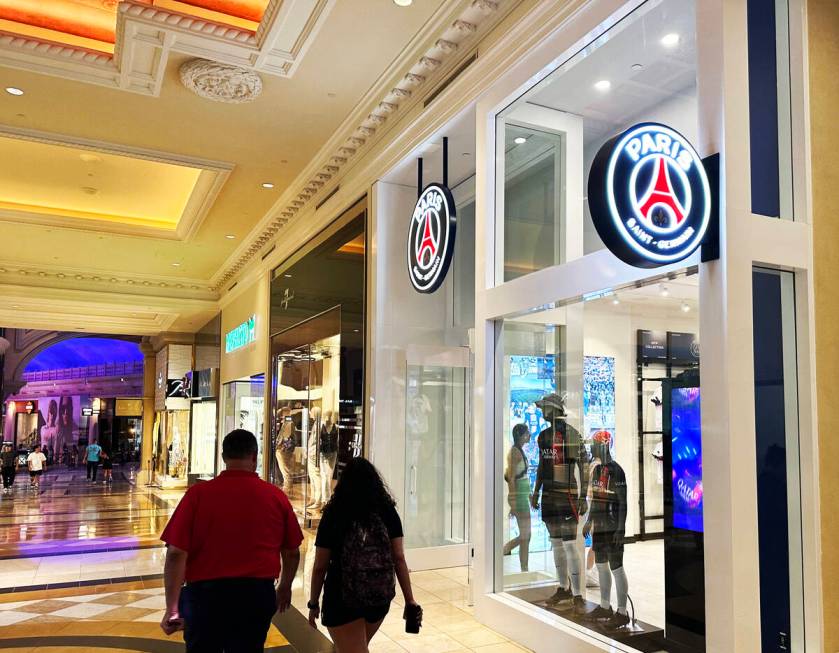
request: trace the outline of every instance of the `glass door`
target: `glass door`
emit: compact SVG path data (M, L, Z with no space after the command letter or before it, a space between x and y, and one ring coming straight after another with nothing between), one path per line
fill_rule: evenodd
M269 479L284 490L305 526L311 526L320 516L322 508L330 498L336 481L339 453L353 434L341 432L339 409L341 340L340 331L340 309L335 309L272 337L272 351L271 462L269 466Z
M414 360L410 356L406 371L405 452L405 486L403 503L405 547L412 550L420 567L468 566L469 504L470 381L471 369L468 365L468 350L456 347L456 351L440 352Z

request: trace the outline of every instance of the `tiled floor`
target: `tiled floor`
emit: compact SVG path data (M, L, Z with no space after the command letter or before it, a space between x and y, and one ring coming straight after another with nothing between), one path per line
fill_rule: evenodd
M80 646L98 651L113 650L163 652L181 650L183 645L164 636L158 625L163 606L161 579L164 554L158 537L182 493L134 486L130 473L117 475L113 486L88 484L81 469L48 473L38 492L27 489L28 478L19 477L14 497L0 497L0 650L11 651L78 651ZM453 652L508 653L527 651L475 621L469 604L466 569L460 568L412 573L416 597L425 610L424 626L420 635L405 634L400 595L370 648L373 652L444 653ZM304 616L313 556L313 533L307 533L303 563L294 584L293 606ZM267 650L311 653L303 647L293 648L274 626Z

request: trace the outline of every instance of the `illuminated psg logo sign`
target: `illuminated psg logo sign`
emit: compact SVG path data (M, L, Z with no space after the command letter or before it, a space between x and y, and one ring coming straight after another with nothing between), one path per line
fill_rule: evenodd
M703 243L711 218L711 193L707 174L702 161L690 143L679 133L667 126L656 123L643 123L634 126L610 140L600 149L593 163L588 182L588 200L595 227L604 244L621 260L636 267L651 268L681 261L689 256Z
M442 185L434 183L428 185L421 193L413 212L409 229L407 247L407 259L410 280L414 288L421 293L431 293L438 289L444 280L451 261L455 242L456 224L456 209L450 190Z

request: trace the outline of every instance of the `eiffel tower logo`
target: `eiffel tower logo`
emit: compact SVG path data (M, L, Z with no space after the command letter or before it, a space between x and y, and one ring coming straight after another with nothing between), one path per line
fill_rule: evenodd
M646 193L639 203L638 212L644 217L649 224L658 229L675 229L685 220L687 212L676 195L671 183L667 160L663 155L655 158L655 172L654 177Z
M437 254L438 244L434 238L431 224L432 218L431 211L426 211L423 217L423 227L422 238L419 244L416 255L417 261L421 267L426 268L431 264ZM427 260L425 254L428 253Z

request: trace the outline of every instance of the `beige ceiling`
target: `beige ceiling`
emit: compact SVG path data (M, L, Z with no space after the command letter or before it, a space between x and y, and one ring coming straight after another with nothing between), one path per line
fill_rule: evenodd
M252 103L239 105L216 103L197 97L180 84L178 69L190 57L171 54L159 98L0 66L0 88L17 87L25 91L19 98L0 91L0 131L22 133L32 140L84 142L87 152L141 149L147 157L165 162L145 169L147 162L126 158L106 175L103 165L83 162L78 151L57 146L62 153L42 166L21 140L0 138L0 185L12 178L19 195L0 191L0 202L14 202L42 208L74 202L73 210L122 215L174 215L190 192L198 167L231 168L230 173L197 229L188 238L174 239L113 233L94 222L41 224L0 217L0 239L3 249L0 283L8 297L31 284L33 289L18 293L27 303L14 310L7 299L0 304L0 326L36 326L39 288L59 288L76 274L85 281L72 286L76 291L95 274L97 283L109 280L122 291L130 281L134 292L173 297L190 296L197 304L177 314L167 328L189 330L211 312L210 280L244 238L332 134L411 39L434 14L458 3L445 0L422 0L402 9L389 0L338 0L291 78L262 74L263 94ZM56 327L55 323L60 297L51 299L52 328L78 328L76 316ZM74 193L91 179L90 187L101 189L97 198ZM143 299L144 309L157 315L156 305ZM160 165L180 166L171 176ZM17 170L11 160L27 159ZM91 282L89 291L101 293L100 287ZM52 282L56 270L67 276ZM270 189L261 188L264 181L275 185Z

